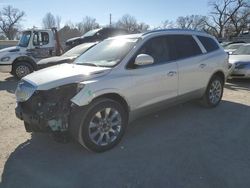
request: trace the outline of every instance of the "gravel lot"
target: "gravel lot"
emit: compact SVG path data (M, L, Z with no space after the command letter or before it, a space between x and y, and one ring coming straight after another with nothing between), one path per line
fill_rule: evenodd
M132 123L129 127L122 143L112 150L101 154L90 153L77 144L72 142L65 144L56 143L48 134L29 134L25 132L22 122L17 119L14 113L15 103L14 92L17 82L8 74L0 74L0 179L0 187L36 188L65 187L73 188L94 187L124 187L128 188L139 187L162 187L223 188L236 188L250 187L250 87L250 80L240 81L234 81L226 84L223 100L220 106L214 109L205 109L192 102L170 108L166 110L140 119Z

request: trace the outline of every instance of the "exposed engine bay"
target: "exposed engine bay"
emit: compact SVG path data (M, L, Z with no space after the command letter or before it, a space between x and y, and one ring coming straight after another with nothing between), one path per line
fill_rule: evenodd
M77 84L70 84L44 91L38 91L40 90L35 91L33 95L25 102L18 102L17 106L16 111L17 116L25 122L25 127L27 132L60 132L67 131L68 127L68 120L71 109L71 104L70 99L76 94L77 90Z

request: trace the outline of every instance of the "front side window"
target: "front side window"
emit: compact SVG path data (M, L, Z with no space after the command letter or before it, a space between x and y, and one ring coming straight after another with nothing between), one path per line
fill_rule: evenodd
M171 37L165 36L161 36L149 40L143 45L137 54L137 55L142 54L146 54L152 56L154 60L154 64L161 64L166 63L172 60L173 60L171 40Z
M174 35L173 38L176 50L176 59L180 59L187 58L198 55L202 54L202 52L200 48L196 42L191 35Z
M122 61L122 60L129 52L135 45L138 39L132 38L134 39L124 38L118 38L114 39L107 39L93 47L76 59L75 64L86 65L99 66L108 67L113 67Z
M18 46L23 47L28 47L28 46L30 39L31 35L31 31L27 31L23 32L23 33L20 40L18 44Z

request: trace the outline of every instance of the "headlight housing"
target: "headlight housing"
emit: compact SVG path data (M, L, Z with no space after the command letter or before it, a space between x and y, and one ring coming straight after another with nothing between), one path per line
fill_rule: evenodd
M19 82L17 86L16 91L15 93L17 102L24 102L28 100L33 94L36 91L37 87L25 81L20 81L22 82Z
M49 90L43 91L38 91L36 86L33 85L28 82L22 80L22 81L18 83L15 94L16 96L16 101L19 102L24 102L31 98L34 93L36 93L36 95L40 95L46 98L46 100L51 99L55 100L57 99L61 99L61 97L65 97L64 98L62 101L67 99L65 98L71 98L79 92L84 86L85 85L81 83L75 84L76 83L65 85L63 85Z

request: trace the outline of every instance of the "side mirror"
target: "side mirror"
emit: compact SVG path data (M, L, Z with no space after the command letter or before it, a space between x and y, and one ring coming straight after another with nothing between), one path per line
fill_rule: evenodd
M154 63L154 60L152 56L145 54L140 54L136 57L135 61L135 65L141 66L145 65L149 65Z

